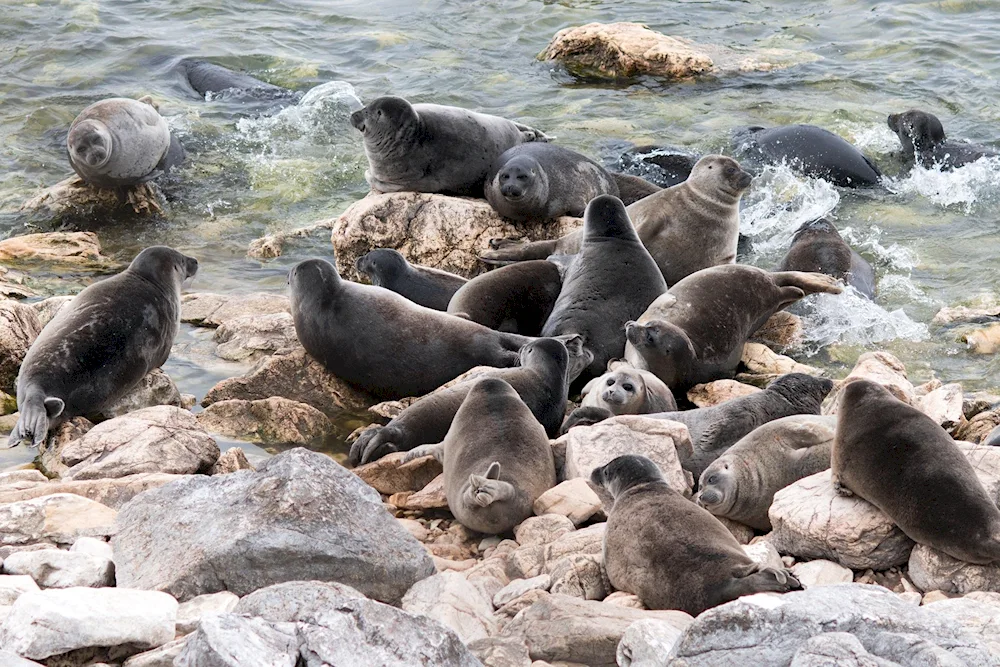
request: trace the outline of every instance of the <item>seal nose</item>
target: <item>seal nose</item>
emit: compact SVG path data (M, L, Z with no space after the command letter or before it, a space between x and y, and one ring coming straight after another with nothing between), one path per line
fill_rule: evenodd
M740 189L744 189L749 187L753 179L752 175L744 171L741 171L739 177L737 184Z
M520 198L523 194L521 190L511 183L507 183L502 185L500 189L502 194L505 198L512 199L516 199Z
M352 125L364 134L365 128L364 109L361 109L351 114L350 120Z
M705 507L717 504L721 499L717 491L705 489L697 493L696 502L703 507Z

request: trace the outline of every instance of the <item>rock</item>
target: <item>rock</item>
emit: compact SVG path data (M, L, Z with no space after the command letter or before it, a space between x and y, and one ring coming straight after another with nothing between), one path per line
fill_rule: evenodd
M527 648L523 643L511 638L492 637L476 640L468 644L468 648L482 663L486 667L531 667L532 663Z
M846 667L899 667L899 663L882 659L871 654L854 635L842 632L832 632L815 636L806 641L794 654L790 667L825 667L829 665L836 665Z
M209 616L232 612L237 605L240 599L236 594L226 591L197 596L179 605L176 620L176 632L180 635L186 635L195 631L202 619Z
M0 645L24 657L39 659L86 647L115 647L130 644L137 651L162 645L174 638L174 628L178 603L165 593L114 588L66 588L26 593L16 600L9 616L0 630Z
M505 586L494 595L493 600L494 607L499 608L508 603L520 597L529 591L534 590L548 591L552 582L551 576L547 574L543 574L538 576L527 579L518 579L511 582Z
M59 311L75 297L68 295L51 297L28 305L37 313L39 324L43 327L52 320Z
M985 391L981 392L975 392L965 393L963 399L963 414L969 421L977 415L1000 405L1000 395Z
M953 436L959 440L965 440L977 443L981 442L993 429L1000 425L1000 408L995 408L980 412L974 416L968 421L959 425L954 431Z
M925 606L951 599L955 596L940 590L932 590L923 595L920 604Z
M33 661L22 658L14 653L0 649L0 665L7 667L42 667L41 664Z
M329 230L333 226L334 220L325 220L305 227L268 234L249 243L247 254L249 257L262 259L275 258L282 255L285 242L290 239L307 237L319 230Z
M864 353L859 358L855 366L844 380L837 384L834 389L824 401L823 414L836 414L840 391L847 383L859 379L865 379L882 385L895 396L909 405L915 405L915 388L907 378L905 367L901 361L890 353L882 351Z
M32 577L27 575L0 575L0 607L8 607L14 604L17 598L26 593L40 590L39 587Z
M411 519L401 518L397 517L396 519L416 540L423 542L429 538L429 532L425 526L421 522Z
M691 455L693 450L687 427L683 424L636 415L627 415L613 418L588 427L571 429L567 435L565 473L567 479L581 477L588 480L593 469L604 465L616 457L627 454L638 454L646 456L657 464L671 488L689 497L692 483L681 467L680 460Z
M589 485L586 479L577 477L563 482L545 492L534 501L533 509L536 515L555 514L566 516L577 526L583 523L602 510L602 501Z
M215 353L223 359L239 362L246 361L256 361L281 349L296 346L298 342L291 313L279 312L262 315L251 315L229 319L222 322L216 330L213 339L218 345Z
M0 545L21 545L44 541L69 545L82 536L106 537L114 533L117 512L101 504L73 494L60 493L29 500L0 505Z
M448 571L439 573L416 583L402 599L402 609L410 613L424 615L453 630L464 643L487 637L495 633L496 629L492 600L486 597L460 573Z
M17 412L17 401L15 396L4 392L0 391L0 415L6 416L8 415L12 415ZM13 423L11 427L5 431L5 434L9 434L13 429Z
M763 391L758 387L733 380L724 379L693 386L687 393L688 400L699 408L710 407L738 398Z
M366 483L381 493L389 495L402 491L418 491L424 488L439 475L443 473L442 464L433 457L429 456L416 459L404 464L405 452L394 452L370 463L354 468L353 472Z
M932 324L948 324L958 322L986 322L1000 318L1000 306L994 297L983 299L978 299L979 303L973 306L944 307L939 310L932 320Z
M83 417L74 417L59 424L56 428L38 448L39 454L37 461L42 472L51 477L61 477L66 474L69 468L62 460L62 452L66 445L79 439L93 428L94 424Z
M764 539L751 544L743 545L743 548L749 558L760 565L762 568L767 567L778 569L783 569L784 567L781 557L773 545Z
M198 423L208 431L229 437L267 445L302 446L315 449L323 448L334 435L333 426L327 416L312 406L275 396L265 399L251 401L245 400L226 400L213 403L197 416Z
M28 306L12 300L2 299L0 303L0 390L14 395L16 391L16 380L20 366L30 346L41 331L42 327L34 310Z
M254 466L249 462L243 449L239 447L232 447L221 454L218 460L207 473L210 475L219 475L232 473L241 470L255 470Z
M803 660L817 648L813 637L827 633L849 634L875 656L903 665L921 664L979 666L996 664L987 647L958 623L921 607L912 606L884 588L857 584L836 584L787 593L780 596L754 595L710 609L702 614L685 630L669 655L667 664L695 667L720 667L744 665L828 665L832 664L885 665L871 661L858 663L840 662L836 657L822 661L794 662L797 652L803 651Z
M613 604L635 609L645 610L646 608L638 596L621 591L616 591L605 597L604 602L609 604Z
M139 384L125 395L100 412L100 417L104 419L110 419L128 414L148 407L159 406L181 406L181 395L171 378L161 369L155 369L141 379Z
M936 603L931 611L938 617L948 618L957 622L969 633L975 636L988 646L994 656L1000 659L1000 601L976 598L968 597L946 600Z
M519 613L502 629L501 636L519 639L529 647L530 657L535 660L579 662L590 666L615 665L617 646L628 627L636 621L644 619L658 619L682 630L691 623L691 616L681 611L644 611L593 601L588 601L564 595L547 594Z
M963 410L963 393L961 384L954 383L941 386L920 397L916 398L914 406L926 414L951 434L965 420Z
M12 271L4 266L0 266L0 297L4 298L23 299L37 296L37 293L25 286L25 282L28 277L26 274L20 271Z
M848 568L883 570L906 563L914 543L901 532L884 513L860 498L839 496L834 493L830 479L832 473L828 470L802 479L776 493L768 515L773 527L768 539L780 553L793 555L798 559L828 559Z
M160 487L184 476L164 473L141 473L113 479L48 481L36 483L23 489L9 491L0 487L0 504L34 499L57 494L71 494L83 497L116 510L137 495L147 490Z
M145 652L132 656L123 663L121 667L174 667L175 659L181 652L187 641L187 637L185 636L170 642L150 651Z
M576 527L568 517L556 514L546 514L535 517L530 517L514 528L515 539L520 546L542 545L551 543L568 533L572 533Z
M205 327L219 327L232 320L254 317L258 318L279 313L290 313L290 302L287 296L280 294L251 294L241 295L206 293L183 294L181 302L182 306L181 318L182 322Z
M70 552L87 554L104 558L108 560L113 560L113 550L108 542L92 537L84 537L77 539L69 549Z
M247 618L233 614L219 614L207 618L199 626L196 632L191 635L174 661L176 667L297 667L299 655L299 640L295 623L272 623L260 618Z
M417 510L442 509L448 507L443 473L436 477L421 490L408 496L405 502L402 506L404 509Z
M39 471L35 469L28 469L24 470L16 470L0 473L0 493L11 491L15 491L31 487L39 483L44 483L49 480Z
M579 530L567 533L549 544L539 545L521 546L507 555L506 572L511 579L535 577L542 573L552 574L557 564L566 556L589 555L598 555L602 554L605 523L599 523Z
M587 554L574 554L565 557L556 562L551 568L551 583L550 592L554 593L569 595L587 600L603 600L609 592L609 587L606 581L606 575L603 571L601 555Z
M296 447L265 461L256 472L247 471L212 477L194 476L140 495L122 508L118 523L118 533L113 540L119 586L168 591L182 601L206 593L228 590L241 596L274 583L303 579L319 579L344 582L379 600L396 603L413 584L435 572L433 563L421 545L384 510L380 496L354 475L325 456Z
M754 537L754 529L748 526L724 517L716 517L729 531L730 531L740 544L749 544Z
M923 591L939 590L949 593L964 594L975 591L1000 592L1000 564L980 565L960 561L930 547L918 544L910 554L909 565L909 574L914 584Z
M42 262L59 265L83 265L105 268L112 263L101 254L101 248L97 235L92 232L53 232L16 236L0 241L0 261L19 263L31 263Z
M72 176L44 190L21 205L20 210L30 214L43 216L48 219L60 219L64 217L85 218L104 215L112 211L129 207L138 215L147 216L165 214L166 200L158 185L152 181L141 183L121 191L115 188L101 188L89 184L77 176Z
M530 240L557 238L579 227L582 223L576 218L563 217L556 220L515 224L499 216L485 200L422 193L400 192L385 194L372 193L349 207L333 224L332 241L337 258L338 269L345 278L361 280L355 269L355 261L374 247L396 248L410 262L470 277L485 271L486 267L477 256L488 248L490 238L525 237Z
M654 619L644 619L633 622L626 630L616 650L617 664L621 667L667 667L666 657L683 632L672 623Z
M747 342L744 347L741 362L751 373L762 374L782 375L790 373L803 373L816 376L824 375L823 370L796 362L789 357L775 353L768 347L760 343Z
M963 334L958 339L967 344L969 351L979 354L993 354L1000 349L1000 323L993 323L981 329L977 329Z
M791 568L792 572L804 588L843 583L849 583L853 581L853 572L831 561L821 559L807 562L796 563Z
M803 327L801 318L787 311L782 310L775 313L752 335L751 340L781 349L792 347L800 343L803 335Z
M102 587L115 585L114 565L109 558L81 552L64 551L57 549L47 549L30 552L20 552L11 555L4 560L3 569L5 574L31 576L41 588Z
M220 452L215 440L209 436L190 412L174 406L156 406L142 409L97 425L80 438L67 444L61 451L61 462L70 467L63 477L79 480L122 477L133 474L152 472L178 474L188 474L208 470L219 458Z

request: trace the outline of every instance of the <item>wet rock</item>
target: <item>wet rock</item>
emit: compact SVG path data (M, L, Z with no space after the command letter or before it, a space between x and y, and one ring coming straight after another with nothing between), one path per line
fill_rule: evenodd
M0 607L9 607L15 602L17 598L26 593L40 590L39 587L32 577L28 575L0 575Z
M187 641L187 637L181 637L155 649L135 655L127 659L122 665L122 667L174 667L176 658L181 652Z
M16 390L16 380L20 366L31 344L39 334L42 327L34 310L28 306L12 300L0 300L0 390L14 395Z
M971 420L977 415L1000 405L1000 395L995 394L988 392L970 392L964 394L963 401L963 413L967 420Z
M497 592L493 598L493 605L497 608L499 608L532 590L537 590L548 591L551 586L552 578L549 574L543 574L538 576L527 579L517 579L512 581Z
M158 185L152 181L144 182L128 188L124 191L124 197L116 188L100 188L87 183L78 176L72 176L44 190L21 205L20 211L59 220L64 217L89 217L103 214L120 209L129 208L137 214L144 216L161 215L165 212L166 200Z
M944 307L939 310L932 320L932 324L948 324L958 322L984 322L1000 318L1000 304L995 303L993 299L987 299L985 303L981 303L971 306Z
M798 559L828 559L848 568L883 570L905 563L914 543L901 532L885 514L872 505L857 497L842 497L834 493L830 479L832 473L828 470L802 479L776 493L768 515L774 529L767 538L781 554L792 554Z
M424 615L438 622L454 631L464 643L490 636L496 632L496 622L493 616L492 600L484 595L460 573L448 571L436 574L416 583L402 599L402 609L410 613Z
M799 363L788 357L775 352L765 345L759 343L747 342L744 347L741 362L751 373L759 374L780 375L791 373L803 373L816 376L824 375L823 371L817 368Z
M60 458L64 465L70 466L64 477L78 480L123 477L128 475L153 472L179 474L187 474L208 470L218 459L220 454L218 446L199 424L194 415L178 407L168 406L157 406L142 409L97 425L80 438L67 444L62 449Z
M315 449L323 446L334 434L333 426L328 417L312 406L275 396L266 399L250 401L246 400L226 400L213 403L196 417L201 427L211 432L238 439L268 445L302 446Z
M961 384L954 383L941 386L915 399L914 407L922 411L950 433L955 431L965 420L963 410L963 393Z
M667 663L666 657L683 632L672 623L654 619L644 619L633 622L626 630L616 650L617 664L621 667L666 667Z
M232 320L256 317L257 318L278 313L290 313L290 302L287 296L280 294L246 294L242 295L207 293L184 294L181 301L182 305L181 321L198 326L211 327L218 327Z
M17 490L10 490L0 487L0 504L34 499L57 494L71 494L83 497L116 510L137 495L147 490L160 487L184 476L164 473L140 473L119 478L91 480L67 480L38 482Z
M964 333L958 339L967 344L969 351L978 354L993 354L1000 350L1000 323L993 323L983 328Z
M184 601L201 594L229 590L239 595L282 581L317 579L344 582L379 600L396 603L413 584L435 572L433 563L423 547L384 510L379 494L327 456L295 448L265 461L255 473L247 471L212 477L194 476L138 496L122 508L113 544L119 586L167 591Z
M520 546L542 545L554 542L563 536L574 531L575 526L569 517L556 514L546 514L536 517L530 517L514 528L515 539Z
M25 286L26 274L19 271L12 271L3 266L0 266L0 297L16 299L24 299L38 295L34 291Z
M821 559L812 561L793 564L791 568L792 572L804 588L842 583L849 583L853 581L853 572L847 568L830 561Z
M110 419L128 414L148 407L161 406L172 406L180 408L181 404L181 396L178 389L170 377L161 369L155 369L141 379L138 385L110 406L100 411L100 417L104 419Z
M296 346L298 342L291 313L279 312L262 315L251 315L224 320L216 330L213 339L218 345L215 352L220 358L232 361L256 361L281 349Z
M515 224L499 216L485 200L422 193L401 192L385 194L372 193L349 207L333 224L332 241L336 253L338 269L345 278L356 280L360 278L354 267L355 261L374 247L396 248L408 261L468 277L484 272L486 267L477 256L489 248L489 239L525 237L530 240L557 238L581 226L580 219L565 217L556 220Z
M390 495L402 491L420 491L438 476L443 473L443 466L433 457L422 457L403 464L407 452L396 452L387 455L373 462L354 468L353 472L366 483L381 493Z
M43 588L99 587L115 585L114 566L110 558L79 552L65 551L57 549L48 549L39 551L15 553L4 559L3 570L5 574L31 576Z
M482 663L486 667L533 667L527 648L523 643L511 638L492 637L473 641L468 645L469 649Z
M598 555L573 554L565 557L555 563L551 569L551 581L550 592L554 593L569 595L587 600L603 600L609 592L606 576L602 568L602 557Z
M241 470L255 470L254 466L249 462L243 449L239 447L232 447L221 454L218 460L207 473L210 475L220 475L232 473Z
M824 401L823 414L836 414L841 390L847 383L860 379L868 380L882 385L895 396L909 405L913 405L916 399L914 386L907 378L905 367L901 361L890 353L882 351L862 353L854 367L844 380L837 384L834 389Z
M555 514L565 516L571 520L574 525L580 525L602 510L602 504L601 500L585 479L577 477L563 482L545 492L535 500L533 508L536 515Z
M724 379L693 386L687 393L688 400L699 408L711 407L733 399L760 392L761 388L733 380Z
M0 645L24 657L40 659L87 647L115 647L131 645L135 652L163 645L174 638L177 602L168 595L159 592L128 590L121 588L67 588L27 593L18 598L0 631Z
M330 230L334 224L334 220L324 220L308 226L266 235L253 241L249 244L247 253L249 257L262 259L275 258L281 256L286 242L291 239L308 237L320 230Z
M964 594L975 591L1000 592L1000 564L980 565L963 562L925 545L916 545L909 558L909 574L915 585L924 591L937 590L952 593Z
M180 635L185 635L194 632L203 618L210 616L232 612L241 598L230 592L221 590L221 592L197 596L179 605L176 620L176 632Z
M60 265L80 265L105 267L112 263L101 254L101 247L96 234L92 232L52 232L16 236L0 241L0 261L19 263L43 262Z
M753 341L758 342L781 349L795 346L801 342L803 331L801 318L786 311L777 311L750 337Z
M63 307L71 301L75 297L66 295L68 296L59 296L51 297L28 305L37 313L39 324L43 327L54 318Z
M0 505L0 545L24 545L45 541L69 545L82 536L106 537L114 533L117 511L80 496L64 493L50 495L35 499Z

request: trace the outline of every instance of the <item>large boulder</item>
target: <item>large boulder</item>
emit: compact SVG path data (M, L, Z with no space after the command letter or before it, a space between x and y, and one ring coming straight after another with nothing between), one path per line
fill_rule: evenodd
M978 637L987 644L1000 663L1000 599L982 599L990 594L975 594L968 597L956 598L935 602L929 610L939 617L951 618L963 626L966 631Z
M490 636L496 632L496 621L493 616L493 606L491 598L487 597L461 574L456 572L445 571L416 583L402 599L402 607L405 611L426 616L433 619L454 631L464 643Z
M49 220L59 220L64 218L81 219L90 219L104 216L115 210L129 208L135 213L142 216L151 216L165 213L166 200L158 185L153 181L148 181L124 188L103 188L94 186L75 175L45 189L21 205L20 210L34 218Z
M228 590L242 596L270 584L312 578L345 583L378 600L396 604L414 583L434 573L433 561L420 544L384 510L379 494L327 456L296 448L265 461L256 472L244 471L213 477L196 476L141 494L121 509L113 543L119 586L166 591L183 601L202 594Z
M42 329L36 313L31 307L12 300L2 299L0 303L0 391L13 394L16 390L16 380L20 366L29 348Z
M73 494L60 493L29 500L0 505L0 545L24 545L39 542L47 542L70 545L82 536L106 537L114 533L117 511L96 502Z
M314 449L323 447L334 434L333 425L325 414L309 405L276 396L265 399L252 401L242 400L226 400L211 404L196 417L201 426L211 432L238 439L268 445L302 446Z
M978 565L958 560L942 552L925 545L917 545L910 554L909 563L909 575L915 585L922 590L927 591L940 590L949 593L965 594L976 591L1000 592L1000 564Z

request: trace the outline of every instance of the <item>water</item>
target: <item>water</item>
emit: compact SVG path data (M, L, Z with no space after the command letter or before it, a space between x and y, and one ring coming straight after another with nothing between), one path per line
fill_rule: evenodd
M263 262L245 257L252 239L337 215L366 193L362 139L345 121L359 102L385 94L466 107L517 119L557 136L560 143L594 156L606 156L627 142L672 144L701 153L723 149L733 126L813 123L833 130L863 148L889 175L887 192L844 192L779 167L765 171L748 195L742 228L756 243L751 262L770 268L778 260L799 223L831 211L843 233L876 267L881 282L875 305L854 296L813 298L802 308L808 329L798 359L842 372L867 349L887 349L902 358L916 381L937 377L977 390L1000 386L1000 361L966 352L957 328L928 325L937 308L998 294L1000 163L985 161L948 174L921 169L906 175L894 154L898 143L885 124L886 114L916 107L938 114L951 137L987 142L1000 138L1000 41L1000 17L993 2L883 2L714 2L466 0L304 0L224 2L217 0L0 0L5 19L0 35L0 237L26 231L17 207L35 192L72 174L63 153L67 128L81 108L104 97L152 95L189 152L188 162L170 181L168 218L151 221L123 215L85 223L99 234L106 253L125 262L144 246L163 242L199 258L202 270L191 289L230 292L283 291L287 267L307 256L330 254L325 231L287 244L284 257ZM734 74L675 84L649 79L623 84L582 82L535 58L556 31L570 25L616 20L640 21L659 31L702 43L728 46L745 56L774 48L793 52L797 66L766 73ZM188 91L170 67L181 56L202 57L306 94L298 105L279 110L222 97L206 101ZM216 380L241 370L203 354L211 333L188 328L167 368L185 391L201 396Z

